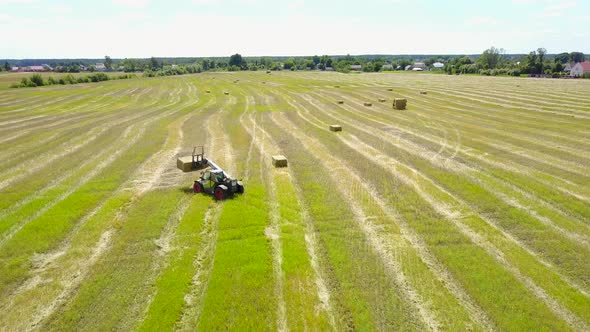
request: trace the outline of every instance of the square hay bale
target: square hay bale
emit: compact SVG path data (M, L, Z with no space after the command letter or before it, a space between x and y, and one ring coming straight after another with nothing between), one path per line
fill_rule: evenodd
M420 94L425 95L427 95L427 91L421 91Z
M342 131L342 126L340 125L330 125L329 127L330 131L335 131L333 132Z
M388 88L387 91L393 91L393 88Z
M387 100L384 98L379 98L379 100L378 98L379 102L384 102Z
M337 103L340 104L344 104L344 100L338 100Z
M406 109L407 101L405 98L395 98L393 102L393 107L398 110L402 110Z
M363 105L368 107L372 106L372 103L368 102L364 102L364 104Z
M226 95L229 95L229 92L228 91L224 91L225 96Z
M184 172L189 172L193 170L192 165L192 156L185 156L181 157L178 157L177 160L177 168L183 171Z
M274 155L276 156L272 156L272 164L276 167L286 167L288 166L288 162L286 157L282 155Z

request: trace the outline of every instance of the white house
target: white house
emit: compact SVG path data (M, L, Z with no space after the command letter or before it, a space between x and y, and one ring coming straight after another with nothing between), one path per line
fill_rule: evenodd
M95 66L95 70L98 71L106 71L106 65L105 67L104 63L96 63Z
M572 67L570 72L570 76L575 77L580 77L587 73L590 73L590 61L584 61L586 62L581 62L577 63Z
M564 67L563 71L566 72L570 72L572 67L576 64L574 63L567 63Z
M435 64L434 62L432 66L435 68L440 69L442 69L444 66L444 64L440 62L435 62Z
M421 62L416 62L412 67L413 70L417 70L415 69L418 68L421 70L426 70L427 67L426 67L425 63Z
M385 64L382 66L382 70L392 70L394 69L392 64Z
M362 70L362 66L360 65L350 65L350 70L353 71L360 71Z

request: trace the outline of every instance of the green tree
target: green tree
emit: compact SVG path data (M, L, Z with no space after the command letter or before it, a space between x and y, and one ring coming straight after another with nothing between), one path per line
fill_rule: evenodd
M554 59L556 63L566 64L567 63L570 61L570 54L566 52L562 53L555 55Z
M34 83L37 86L43 86L44 84L44 82L42 76L39 74L34 74L30 77L30 81Z
M149 63L149 68L152 70L156 71L162 68L162 64L156 59L157 58L151 57Z
M240 54L237 53L231 56L230 57L229 62L229 66L232 67L238 67L242 69L242 70L247 69L247 64Z
M104 64L106 69L110 71L113 67L113 63L111 58L109 57L111 56L105 56L105 62Z
M584 53L580 52L571 52L570 55L570 60L573 62L584 62L585 60L585 58Z
M286 70L290 70L295 67L295 62L293 58L288 58L290 59L285 60L283 64L283 68Z
M12 68L10 64L6 61L5 62L4 66L3 66L5 71L10 71Z
M537 58L538 60L537 54L535 51L531 51L526 57L524 61L524 71L527 73L532 74L536 74L537 72L538 65Z
M539 48L537 49L538 63L537 65L538 69L538 73L544 73L544 63L546 51L547 50L543 48Z
M483 69L494 69L498 67L502 63L504 59L504 53L505 53L503 49L498 49L494 47L490 47L492 48L485 50L482 54L478 59L477 62Z

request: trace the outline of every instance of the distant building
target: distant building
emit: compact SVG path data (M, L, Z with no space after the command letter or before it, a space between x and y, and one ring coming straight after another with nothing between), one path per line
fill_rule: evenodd
M104 63L96 63L95 65L95 69L96 71L100 71L102 72L106 71L106 65L105 67Z
M334 68L332 67L325 67L325 71L334 71Z
M54 69L47 65L36 65L32 66L22 67L17 71L32 72L40 72L51 71Z
M412 68L412 71L424 71L424 69L419 67L416 67Z
M415 62L413 66L412 64L412 70L414 70L418 68L419 69L423 70L427 69L427 65L426 67L425 63L421 62L416 62L416 64Z
M567 63L564 68L563 71L566 72L570 72L573 66L575 66L575 63L571 62L573 63Z
M577 63L571 68L570 75L570 76L575 77L580 77L587 73L590 73L590 61L587 61L583 62Z
M408 66L405 66L404 70L407 71L412 69L412 66L410 65L406 65Z
M382 70L393 70L394 68L392 64L385 64L382 66Z
M437 69L441 69L444 68L444 64L440 62L434 62L432 66Z
M351 65L350 68L351 71L360 71L362 70L362 66L360 65Z

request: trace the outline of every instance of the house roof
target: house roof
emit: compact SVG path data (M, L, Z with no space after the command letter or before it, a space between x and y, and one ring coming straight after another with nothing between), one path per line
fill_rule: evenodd
M585 73L586 72L590 72L590 61L587 61L579 63L582 67Z
M437 62L433 63L433 66L436 68L440 68L444 67L444 64L440 62Z

